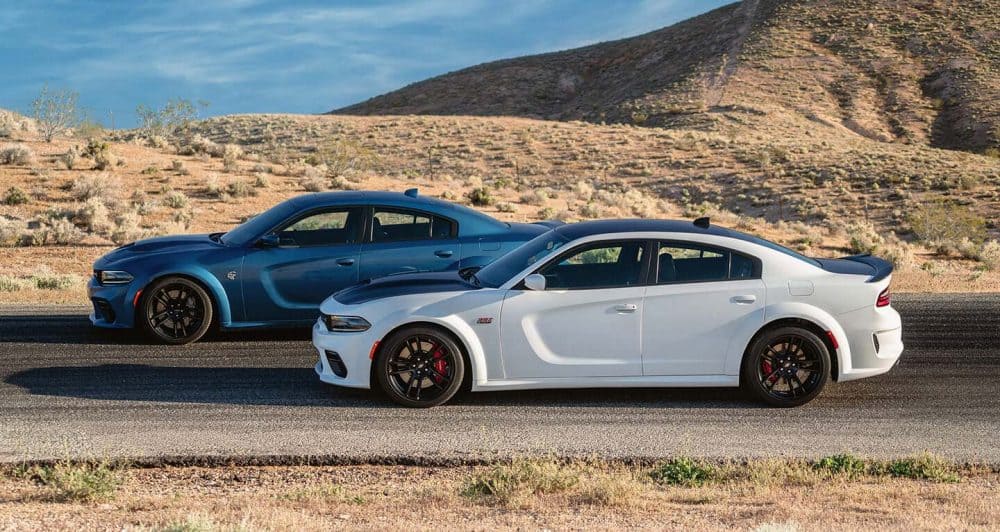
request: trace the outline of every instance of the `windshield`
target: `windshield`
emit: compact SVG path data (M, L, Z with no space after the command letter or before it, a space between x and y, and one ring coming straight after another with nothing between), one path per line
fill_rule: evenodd
M510 280L513 276L539 261L564 245L568 240L560 234L554 231L549 231L531 240L478 271L475 275L482 285L491 288L497 288Z
M230 231L222 235L220 239L223 244L233 246L245 245L293 214L297 210L292 203L293 200L287 200L258 215L254 216Z

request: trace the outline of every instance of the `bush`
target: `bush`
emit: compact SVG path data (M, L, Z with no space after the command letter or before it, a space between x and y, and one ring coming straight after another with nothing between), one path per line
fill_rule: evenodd
M161 109L153 109L141 104L137 107L136 112L139 122L139 129L142 135L147 138L162 137L174 137L187 129L191 122L197 119L198 113L196 106L186 99L177 98L169 100ZM208 106L206 103L202 103L202 107Z
M239 170L238 159L243 156L243 150L238 146L232 144L228 144L224 146L223 155L223 168L225 172L230 173L235 172Z
M170 191L165 196L163 201L166 206L175 209L182 209L188 206L189 201L186 195L180 191Z
M56 218L49 220L47 228L47 235L54 244L61 245L71 245L79 243L85 236L76 226L73 222L65 218Z
M867 472L867 466L864 460L849 454L839 454L822 458L814 465L814 469L827 472L838 475L844 475L852 478L863 475Z
M0 275L0 293L5 292L7 293L19 291L26 287L25 282L22 280L15 277L4 275Z
M67 170L71 170L75 167L79 154L78 150L76 146L72 146L66 153L60 155L59 160Z
M72 275L40 275L32 276L31 279L37 289L44 290L65 290L79 284L81 280L78 276Z
M954 469L950 464L932 455L925 454L916 457L894 460L884 466L887 474L894 477L943 482L958 482L959 478Z
M311 166L306 166L304 169L303 174L300 180L300 184L307 192L318 192L327 190L327 184L321 171L315 167Z
M115 220L115 226L111 233L110 237L113 243L117 245L122 245L143 238L144 232L140 225L141 217L136 213L130 211L118 216Z
M51 466L44 466L36 467L33 472L37 480L43 485L51 488L59 499L72 501L93 502L111 499L123 480L120 471L106 463L79 463L61 462Z
M85 228L90 232L100 234L104 234L110 231L112 227L109 210L103 201L99 198L95 197L91 197L75 210L74 221Z
M37 124L37 128L46 142L51 142L54 136L74 128L80 121L77 106L78 94L67 89L50 92L47 86L44 86L40 94L32 103L33 116Z
M928 245L937 249L940 254L947 254L959 250L960 243L966 238L975 243L980 243L984 241L986 236L984 219L966 208L958 205L942 203L934 203L918 206L909 217L909 222L914 232L920 240Z
M95 175L87 175L79 177L73 182L69 191L71 196L78 201L85 201L96 197L105 203L113 203L118 197L121 189L121 185L120 181L106 174L97 174Z
M29 148L21 144L6 145L0 152L0 164L18 165L23 166L31 164L34 159L34 152Z
M3 203L10 206L13 206L25 204L29 202L28 194L18 187L10 187L3 198Z
M850 237L850 249L852 253L860 254L867 253L875 253L885 242L884 238L880 235L870 223L856 222L847 226L847 233Z
M979 259L988 270L996 270L1000 269L1000 242L994 240L990 240L983 245L979 254Z
M508 202L499 202L495 205L498 212L508 213L512 213L516 211L515 207L512 203Z
M9 220L0 216L0 246L5 247L10 247L18 245L22 233L26 227L24 223L16 220Z
M462 491L462 495L473 498L488 498L505 505L515 504L532 495L561 492L573 487L579 482L579 473L553 460L537 460L517 459L510 463L497 465L486 471L472 475L467 481Z
M236 181L229 183L226 190L229 195L235 198L244 198L258 195L258 191L248 183L244 181Z
M649 474L653 481L662 485L699 486L716 479L718 475L718 469L709 463L685 457L670 459L653 468Z
M489 189L485 187L476 187L467 194L467 197L472 204L476 206L488 206L494 204L494 199Z
M104 170L114 165L114 160L110 152L110 144L95 138L89 140L83 152L84 157L92 158L95 162L95 168L99 170Z
M220 198L224 193L223 187L221 184L217 175L212 174L206 179L204 193L208 196L214 198Z

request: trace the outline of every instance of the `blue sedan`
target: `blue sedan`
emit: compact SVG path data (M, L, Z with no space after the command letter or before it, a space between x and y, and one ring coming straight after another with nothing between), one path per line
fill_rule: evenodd
M514 224L502 222L466 207L418 195L415 189L402 193L378 192L335 192L306 195L287 200L226 233L152 238L121 246L96 261L88 288L94 311L90 319L95 326L109 328L142 328L164 344L183 344L197 341L215 324L221 329L308 326L317 318L319 304L333 292L366 279L406 272L451 270L482 266L550 228L545 224Z

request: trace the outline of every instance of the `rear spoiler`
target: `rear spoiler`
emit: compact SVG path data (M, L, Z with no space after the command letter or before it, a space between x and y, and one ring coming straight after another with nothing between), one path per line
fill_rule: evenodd
M534 225L539 225L550 228L555 228L566 224L559 220L546 220L542 221L533 222Z
M894 267L889 261L867 254L857 255L842 257L842 259L861 263L870 266L875 270L871 277L866 282L872 283L880 281L888 277L893 271Z

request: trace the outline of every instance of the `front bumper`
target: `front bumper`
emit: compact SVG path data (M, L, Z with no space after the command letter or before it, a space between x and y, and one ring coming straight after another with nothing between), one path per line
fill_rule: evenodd
M91 322L95 326L105 328L131 328L134 324L134 308L132 304L136 293L135 283L120 285L100 285L93 276L87 286L89 298L93 309L89 317Z
M312 329L312 339L319 358L315 370L321 381L330 384L347 387L369 389L370 385L371 361L369 357L378 338L369 331L357 332L330 332L321 321L317 320Z

